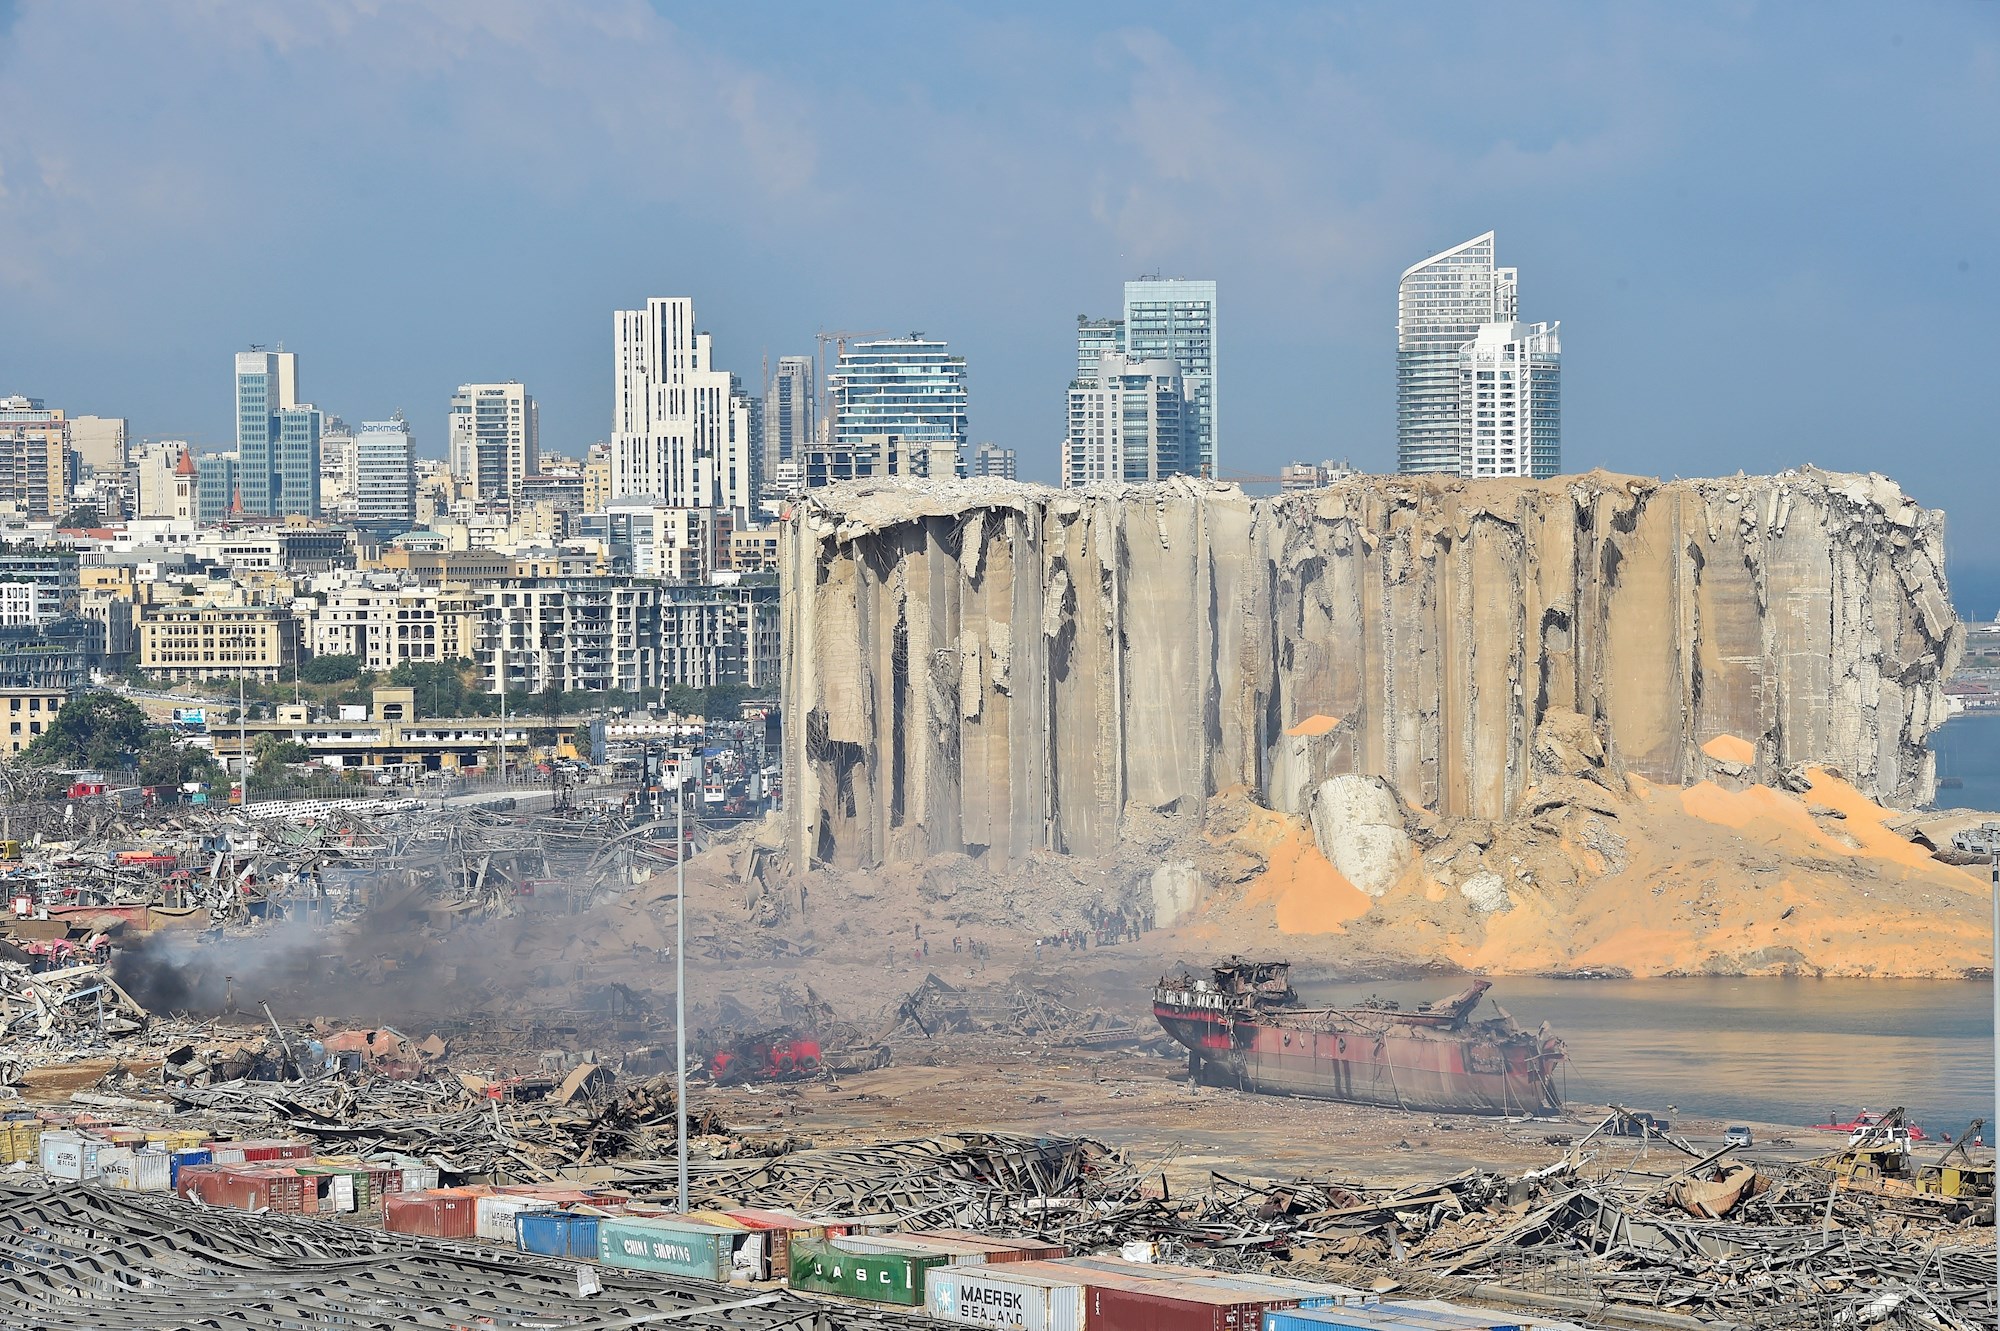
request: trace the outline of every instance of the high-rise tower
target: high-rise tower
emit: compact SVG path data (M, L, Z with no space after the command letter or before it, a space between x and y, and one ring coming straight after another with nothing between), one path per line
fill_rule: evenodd
M319 440L322 415L309 404L299 402L296 353L271 352L255 347L235 357L236 431L239 471L237 493L243 514L251 516L320 515Z
M614 316L614 414L611 444L612 498L649 497L674 508L720 508L733 510L738 521L745 521L756 503L752 493L757 471L751 456L749 399L734 388L731 374L713 367L711 335L695 330L691 298L650 298L645 309L617 311Z
M1459 351L1458 431L1460 446L1458 474L1470 477L1551 477L1560 472L1560 324L1498 322L1481 325L1474 339Z
M1188 401L1188 450L1177 471L1215 476L1220 442L1217 361L1217 284L1213 281L1146 277L1125 283L1123 350L1131 362L1171 359L1179 368ZM1079 360L1085 351L1080 330Z
M1490 231L1418 263L1403 273L1398 290L1397 419L1398 471L1456 473L1460 468L1459 397L1460 351L1476 338L1482 325L1515 321L1517 309L1517 269L1495 267L1495 234Z
M468 484L474 501L510 500L516 496L524 476L539 472L539 425L537 404L519 381L460 385L451 401L447 436L451 469L460 482Z

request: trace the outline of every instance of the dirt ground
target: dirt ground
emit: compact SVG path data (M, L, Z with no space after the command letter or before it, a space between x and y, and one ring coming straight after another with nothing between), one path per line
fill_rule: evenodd
M1578 1105L1562 1120L1507 1120L1427 1114L1190 1086L1182 1060L1126 1051L1040 1050L1021 1040L957 1037L939 1041L899 1040L894 1066L822 1082L699 1090L690 1100L717 1109L734 1129L800 1135L822 1145L849 1144L967 1130L1090 1136L1120 1149L1135 1167L1164 1175L1174 1191L1205 1185L1211 1172L1258 1181L1302 1177L1396 1184L1435 1180L1471 1168L1514 1173L1546 1165L1562 1153L1561 1137L1580 1138L1604 1117L1603 1107ZM1642 1158L1685 1160L1672 1147L1600 1139L1593 1144L1600 1165L1645 1167ZM1787 1154L1800 1154L1839 1139L1760 1123L1758 1139ZM1719 1141L1724 1123L1691 1118L1675 1123L1676 1131Z

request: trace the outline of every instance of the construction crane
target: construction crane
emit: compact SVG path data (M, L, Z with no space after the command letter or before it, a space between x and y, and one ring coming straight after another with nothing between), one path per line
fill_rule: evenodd
M832 407L828 393L829 369L826 356L827 345L832 344L835 350L835 365L850 340L857 340L889 336L888 330L821 330L815 333L819 366L818 400L820 404L822 420L831 419Z

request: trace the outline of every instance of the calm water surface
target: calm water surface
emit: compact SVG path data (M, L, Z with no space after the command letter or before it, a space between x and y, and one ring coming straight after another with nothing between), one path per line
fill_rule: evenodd
M1959 1133L1973 1116L1994 1120L1993 992L1991 982L1775 979L1685 979L1593 981L1500 978L1490 994L1531 1030L1546 1019L1568 1043L1567 1093L1571 1099L1662 1111L1671 1103L1686 1115L1801 1125L1847 1120L1856 1109L1905 1105L1926 1131ZM1409 1004L1454 993L1461 982L1448 977L1420 982L1299 986L1308 1002L1348 1002L1374 994Z
M1966 808L2000 812L2000 712L1979 712L1955 716L1930 738L1930 745L1937 758L1937 772L1940 779L1955 778L1963 783L1960 787L1939 789L1935 802L1941 808Z

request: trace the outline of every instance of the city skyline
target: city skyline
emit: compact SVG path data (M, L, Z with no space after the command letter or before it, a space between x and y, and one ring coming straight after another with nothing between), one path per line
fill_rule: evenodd
M1233 20L1186 11L1077 25L1044 6L999 16L946 7L929 26L926 61L905 62L892 17L813 15L756 37L741 19L613 4L595 23L535 12L511 24L473 8L416 7L336 22L324 14L145 9L106 29L72 6L0 5L0 297L38 313L0 336L7 391L130 422L135 436L191 437L202 452L231 446L230 406L207 370L217 348L278 340L311 356L311 399L354 420L405 411L426 457L446 443L426 421L454 384L524 379L542 404L544 447L571 455L610 433L602 392L602 313L649 289L691 295L729 368L755 387L763 359L810 353L819 328L930 329L974 367L970 435L1017 449L1024 477L1055 481L1073 318L1111 283L1150 271L1196 273L1228 288L1231 396L1223 470L1270 473L1289 458L1339 456L1378 473L1394 469L1394 377L1382 314L1409 260L1493 227L1570 339L1564 466L1699 475L1800 465L1881 469L1881 440L1914 438L1892 465L1917 496L1936 504L1989 483L1991 427L1977 408L1985 311L2000 303L2000 267L1983 258L2000 184L1961 166L2000 133L1991 6L1896 16L1839 6L1806 32L1768 12L1634 8L1513 23L1468 8L1455 23L1350 7ZM314 191L270 191L254 162L219 151L248 107L296 147L288 169L317 180ZM1883 348L1870 395L1849 401L1818 351L1826 328L1864 322ZM1701 402L1657 402L1649 375L1687 322L1705 326ZM1534 102L1496 120L1474 90L1496 47L1533 53ZM691 95L651 93L604 137L580 132L647 65L671 68ZM326 197L400 208L414 225L370 234ZM87 40L101 62L94 92L60 77L61 52ZM900 155L873 160L843 151L856 134L910 128ZM472 214L468 186L504 153L525 156ZM918 209L881 209L885 181L936 182ZM659 243L635 248L613 219L646 214ZM1952 538L2000 559L2000 539L1958 522ZM716 186L693 194L663 188L693 171ZM120 309L114 333L86 311Z

